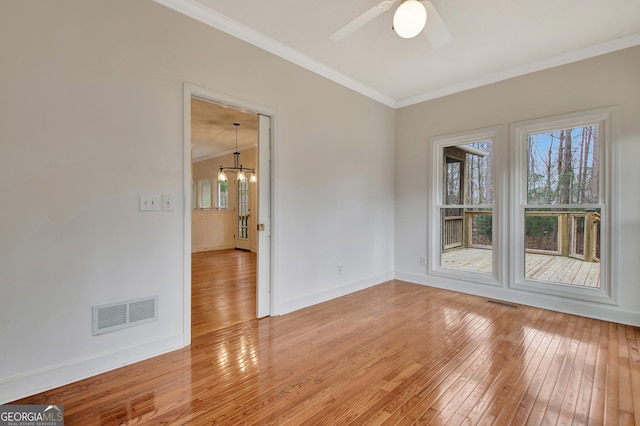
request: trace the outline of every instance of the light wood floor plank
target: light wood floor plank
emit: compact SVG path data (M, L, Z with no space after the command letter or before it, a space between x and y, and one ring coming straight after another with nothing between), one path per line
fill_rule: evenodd
M491 381L483 396L483 400L481 404L476 405L473 416L467 416L468 419L474 423L491 423L496 419L504 405L506 400L511 392L513 384L526 365L526 359L528 354L526 348L529 346L528 339L533 337L537 334L538 330L534 328L526 328L525 324L534 323L542 312L534 311L527 311L522 313L518 310L518 317L521 321L518 328L513 327L512 336L507 335L508 339L505 339L508 343L506 352L502 355L503 361L500 363L495 375L491 377Z
M573 420L573 424L588 424L589 417L589 407L591 400L591 391L595 383L594 371L595 370L598 344L600 328L597 321L589 320L588 321L584 331L583 342L587 349L583 348L580 354L584 354L584 364L582 372L581 382L578 389L572 389L578 392ZM572 387L575 388L575 379Z
M604 420L605 424L618 424L619 420L619 384L620 380L619 373L619 352L620 346L618 336L617 324L609 323L609 355L606 374L607 380L605 399L605 415Z

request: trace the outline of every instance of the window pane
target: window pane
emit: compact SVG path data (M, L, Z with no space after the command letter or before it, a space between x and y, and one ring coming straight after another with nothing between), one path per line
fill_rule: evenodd
M526 250L534 252L543 252L549 254L560 254L560 250L558 238L558 232L559 222L563 217L562 213L553 213L548 210L542 211L534 211L528 208L525 217L525 244Z
M212 205L211 200L211 195L212 191L211 184L211 180L207 179L205 180L201 180L198 182L200 187L199 198L199 208L204 209L210 209Z
M441 209L442 223L442 241L441 266L447 268L484 273L491 273L493 269L492 230L492 214L490 210L483 210L465 211L462 217L446 217L444 213L445 209Z
M443 147L443 201L445 206L457 205L462 207L444 207L440 209L441 225L441 262L440 266L453 269L486 273L491 273L493 269L493 218L492 209L485 206L493 204L493 161L492 148L493 144L491 140L481 140L475 142Z
M442 248L443 252L449 249L455 248L463 246L464 238L464 216L463 209L441 209L442 225L441 227L442 231ZM452 214L452 210L456 212L456 214Z
M248 240L249 236L249 181L246 179L242 181L238 180L238 239Z
M450 205L458 205L462 204L462 182L461 178L462 174L462 162L447 157L447 161L445 165L445 198L445 204Z
M525 278L555 283L598 288L600 288L600 209L536 209L526 208L525 213Z
M466 151L465 190L465 200L464 204L472 205L483 204L493 204L493 156L492 149L493 145L492 141L482 141L458 146L457 147Z
M468 244L473 247L484 248L491 248L492 244L493 230L493 226L492 221L493 217L491 211L483 211L480 210L476 211L470 212L471 235L471 239Z
M218 209L223 210L228 209L228 181L222 181L218 183L217 199L218 201Z
M493 164L492 141L488 140L453 146L444 148L444 185L443 192L445 205L459 204L493 204Z
M556 130L539 133L532 133L527 135L527 204L588 204L598 203L600 198L600 158L599 125L593 125L584 127Z

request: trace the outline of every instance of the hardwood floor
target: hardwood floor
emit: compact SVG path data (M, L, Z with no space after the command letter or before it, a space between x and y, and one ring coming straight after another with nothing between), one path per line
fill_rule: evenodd
M196 253L192 254L192 338L220 329L256 318L256 253L231 249Z
M283 316L247 321L194 337L192 346L18 401L22 403L65 404L65 425L149 424L154 425L284 425L384 424L389 425L428 424L518 424L640 425L640 375L639 328L522 306L516 309L489 302L485 299L398 281L393 281Z

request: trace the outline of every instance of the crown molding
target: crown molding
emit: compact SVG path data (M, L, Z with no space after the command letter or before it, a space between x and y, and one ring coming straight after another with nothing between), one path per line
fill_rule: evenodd
M479 78L458 83L453 85L414 96L397 100L397 108L405 107L468 90L484 86L505 80L543 70L598 56L631 47L640 45L640 33L636 33L628 36L580 49L574 50L533 62L517 67L484 76Z
M271 53L385 105L395 109L409 106L527 74L571 63L635 46L640 45L640 32L606 42L567 52L506 70L461 82L445 87L400 99L396 99L345 75L299 52L213 10L205 6L196 0L152 0L155 2L233 36Z
M262 49L326 78L392 108L398 107L395 99L371 87L349 77L293 49L215 11L205 6L196 0L153 0L155 2L233 36Z

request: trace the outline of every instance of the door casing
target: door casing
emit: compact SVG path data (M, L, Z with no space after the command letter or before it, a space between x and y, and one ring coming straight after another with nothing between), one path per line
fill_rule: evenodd
M272 109L207 89L185 83L183 92L184 134L183 165L184 165L183 200L184 228L183 265L183 299L184 303L183 334L183 343L185 347L191 343L191 184L192 179L191 164L191 99L196 98L259 114L258 171L258 224L264 227L263 231L258 232L258 252L256 286L256 318L274 315L273 267L274 263L274 241L272 233L273 203L273 163L272 159L275 113Z

